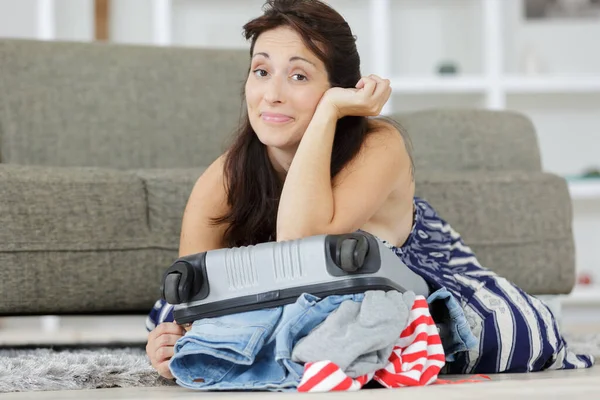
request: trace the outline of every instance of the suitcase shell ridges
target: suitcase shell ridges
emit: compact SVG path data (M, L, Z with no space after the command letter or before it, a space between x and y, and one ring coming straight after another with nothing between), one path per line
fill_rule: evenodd
M272 247L272 262L275 282L281 282L293 280L300 278L304 276L304 271L302 267L300 251L300 244L295 241L283 242L281 246Z
M224 263L227 276L228 286L230 290L238 290L258 286L258 274L256 270L256 262L254 262L253 252L254 248L246 247L229 249L223 256Z

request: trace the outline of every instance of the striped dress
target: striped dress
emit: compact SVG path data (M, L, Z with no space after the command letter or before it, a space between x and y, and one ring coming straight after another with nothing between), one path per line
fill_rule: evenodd
M591 355L576 354L570 351L551 311L544 303L534 296L529 295L506 279L481 266L473 252L463 241L460 236L447 222L442 219L426 200L414 197L414 221L411 234L403 246L397 247L382 241L392 251L412 270L424 278L433 290L445 289L453 295L460 305L472 332L479 342L478 346L467 351L458 352L451 361L447 361L442 373L461 374L472 374L508 372L529 372L550 369L565 369L588 368L595 362ZM172 306L159 299L150 312L145 325L151 331L159 323L173 321Z
M473 334L479 341L479 346L471 350L457 353L454 360L446 364L443 373L459 374L539 371L549 369L564 369L587 368L594 364L592 355L579 355L570 351L553 315L548 306L534 296L529 295L508 280L481 266L472 250L465 244L458 233L444 220L437 213L426 200L414 197L414 223L408 240L399 248L383 241L409 268L424 278L434 290L445 288L458 300Z

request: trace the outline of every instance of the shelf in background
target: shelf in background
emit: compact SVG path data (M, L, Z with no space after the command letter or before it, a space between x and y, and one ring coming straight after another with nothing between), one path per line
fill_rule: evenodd
M538 93L600 93L600 76L553 76L506 76L502 78L501 84L506 92L512 94L519 93L523 94Z
M507 94L533 94L556 93L560 94L587 93L600 93L600 76L517 76L509 75L501 76L497 79L489 79L482 75L448 75L446 76L398 76L390 78L392 89L399 92L416 94L423 93L485 93L492 90L499 90Z
M487 90L488 86L485 78L477 76L434 76L430 77L424 76L404 76L402 77L394 77L390 78L392 90L400 92L417 94L422 93L483 93Z
M574 199L596 199L600 200L600 178L596 179L591 178L589 179L580 179L568 180L568 184L571 197Z

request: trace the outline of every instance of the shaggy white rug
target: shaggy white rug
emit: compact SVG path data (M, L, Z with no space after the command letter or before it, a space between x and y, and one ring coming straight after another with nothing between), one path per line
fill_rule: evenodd
M144 345L116 348L101 347L95 346L87 349L63 347L36 349L0 349L0 392L13 392L43 390L64 390L121 387L176 386L172 381L161 378L151 366L145 352ZM592 354L600 361L600 334L566 335L570 348L575 352Z
M126 387L176 385L171 381L161 378L151 366L143 347L118 348L63 349L58 351L50 348L34 349L0 349L0 392L13 392L43 390L63 390Z

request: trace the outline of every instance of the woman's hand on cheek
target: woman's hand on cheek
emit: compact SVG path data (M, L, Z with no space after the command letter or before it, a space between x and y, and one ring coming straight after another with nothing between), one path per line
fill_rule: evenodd
M374 75L368 77L364 77L357 83L355 88L348 88L334 87L327 90L324 94L321 100L320 105L332 107L336 113L338 118L349 116L378 116L391 94L390 81Z

